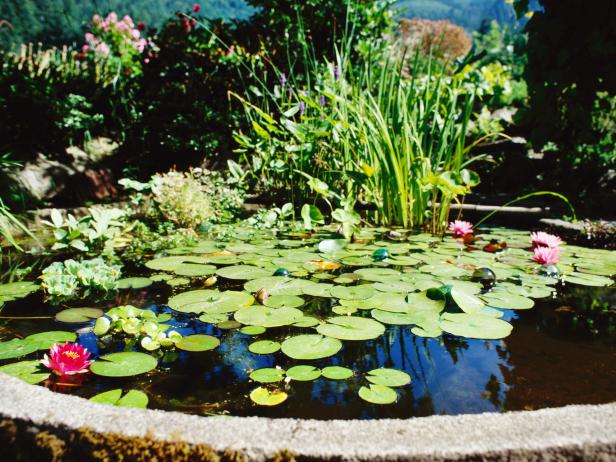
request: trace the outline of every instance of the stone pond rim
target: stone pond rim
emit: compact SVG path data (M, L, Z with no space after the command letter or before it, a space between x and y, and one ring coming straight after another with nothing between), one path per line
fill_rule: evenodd
M53 440L66 452L71 441L83 441L69 436L74 434L125 435L121 446L136 441L135 447L165 447L182 443L188 451L196 445L207 445L220 455L244 455L250 460L289 460L289 453L301 460L397 460L439 461L450 460L616 460L616 403L597 405L577 405L533 411L422 417L408 419L354 420L337 420L325 421L252 417L204 417L173 412L123 408L93 403L82 398L52 392L40 386L31 385L0 373L0 439L9 453L32 441ZM173 450L156 452L168 455L158 460L179 460ZM181 460L216 460L211 457L185 458ZM104 448L98 447L113 457L113 448ZM6 432L7 422L13 425L14 432ZM45 436L37 439L37 432ZM108 441L119 437L111 435Z

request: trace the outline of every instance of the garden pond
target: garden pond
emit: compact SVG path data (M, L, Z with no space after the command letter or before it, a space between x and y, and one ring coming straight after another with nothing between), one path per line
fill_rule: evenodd
M483 229L470 239L442 238L399 230L365 228L349 242L340 238L332 226L310 232L258 230L238 225L218 227L194 246L171 249L141 262L124 262L119 287L104 300L89 298L69 302L47 296L36 280L0 285L0 371L57 391L113 404L178 411L198 414L339 419L403 418L431 415L527 410L571 404L590 404L616 401L616 295L612 279L616 271L616 252L562 244L559 264L542 267L533 262L529 232L502 228ZM76 341L91 352L89 373L61 376L52 373L40 362L53 344Z

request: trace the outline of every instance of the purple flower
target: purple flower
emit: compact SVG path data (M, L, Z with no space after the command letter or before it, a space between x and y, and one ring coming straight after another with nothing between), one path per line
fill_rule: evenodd
M324 107L326 106L326 102L325 97L326 96L322 95L320 97L320 104L323 108Z
M305 112L306 106L304 101L300 101L299 106L299 111L300 117L303 116L304 112Z
M280 83L282 88L284 89L287 83L286 73L281 73L280 76Z
M287 91L289 99L293 94L293 89L290 87L288 87Z
M334 66L334 78L336 81L339 80L340 76L340 70L338 66Z

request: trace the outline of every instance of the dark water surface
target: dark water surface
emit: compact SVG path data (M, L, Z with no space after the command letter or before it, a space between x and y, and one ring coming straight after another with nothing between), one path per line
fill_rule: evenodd
M385 334L375 340L358 342L344 341L342 350L335 356L316 361L300 362L292 360L280 352L270 355L255 355L247 350L248 343L261 338L281 340L290 333L313 333L314 329L288 328L268 329L266 335L251 337L234 329L225 331L198 321L190 315L176 314L174 325L181 334L204 333L221 338L221 346L215 350L201 353L178 352L149 374L126 379L109 379L88 374L79 386L46 385L59 391L89 398L97 393L116 388L143 390L150 399L148 407L207 415L212 414L250 415L326 419L343 419L404 418L437 414L453 414L536 409L571 404L592 404L616 401L616 288L567 287L559 289L556 298L536 300L534 309L516 311L506 310L503 318L513 324L512 334L503 340L491 341L460 338L447 334L435 339L414 336L408 326L388 326ZM286 368L300 363L319 367L339 365L356 370L356 376L348 380L338 381L321 378L311 382L291 382L280 385L289 395L288 400L279 406L268 408L254 405L247 396L257 385L247 377L252 369L278 366ZM2 309L1 340L48 330L75 330L82 326L56 322L52 319L8 320L3 318L14 316L50 316L50 308L39 296L34 295L8 304ZM395 404L379 406L367 403L358 396L358 389L367 383L361 374L378 367L387 367L406 371L412 378L412 384L396 389L399 399ZM163 283L157 283L148 289L124 291L113 301L100 307L107 308L124 304L161 311L172 311L159 304L166 302L172 291ZM307 298L308 308L302 308L307 313L327 313L335 301ZM93 333L84 333L78 340L96 355L100 352ZM41 353L35 353L23 359L37 359ZM16 361L5 360L0 365Z

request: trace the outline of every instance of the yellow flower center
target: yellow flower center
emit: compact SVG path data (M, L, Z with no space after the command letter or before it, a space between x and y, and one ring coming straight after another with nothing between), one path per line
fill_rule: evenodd
M77 353L73 351L67 351L63 352L63 355L68 357L72 359L76 359L80 357L81 356Z

